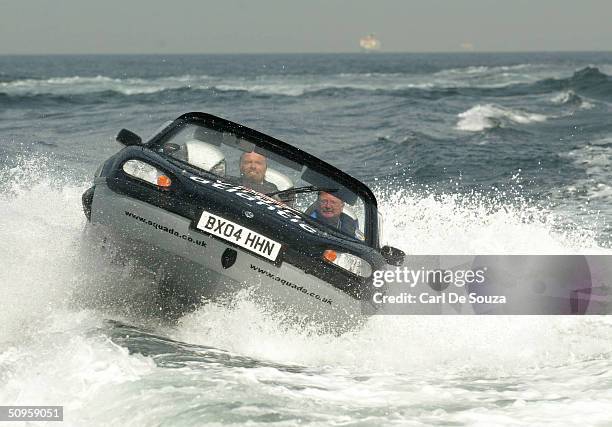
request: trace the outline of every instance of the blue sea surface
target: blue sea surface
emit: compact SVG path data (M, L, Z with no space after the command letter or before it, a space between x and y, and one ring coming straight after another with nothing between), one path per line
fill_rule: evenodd
M612 195L609 170L603 163L610 159L612 128L609 118L612 93L612 53L543 53L539 54L383 54L132 56L0 56L0 160L3 164L34 153L53 154L55 162L68 161L77 179L84 179L96 165L117 148L110 142L120 127L127 127L147 136L162 123L188 111L205 111L228 118L285 140L326 159L371 185L375 179L382 185L405 187L425 186L427 192L495 192L496 197L522 197L566 213L567 219L586 223L586 228L595 227L603 243L610 241L610 203ZM597 215L584 220L582 215Z
M188 111L203 111L235 121L288 142L343 169L373 188L385 217L385 240L410 254L608 253L612 252L612 53L540 53L383 54L0 56L0 251L3 255L0 283L4 290L0 316L0 404L64 404L66 425L198 425L210 424L339 425L611 425L612 323L605 318L420 317L374 317L361 329L339 336L321 335L272 320L247 296L232 308L209 305L181 319L177 325L161 324L131 307L147 300L146 284L79 257L78 244L85 221L79 201L99 164L121 148L113 139L122 127L148 138L162 124ZM83 288L100 291L75 308L74 293ZM128 293L114 299L112 289Z

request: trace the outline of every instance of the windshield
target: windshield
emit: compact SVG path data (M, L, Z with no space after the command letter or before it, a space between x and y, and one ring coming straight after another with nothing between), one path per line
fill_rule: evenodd
M325 230L336 231L355 239L375 243L376 219L376 203L368 188L351 177L324 162L287 144L241 126L237 129L228 128L228 124L237 125L218 118L212 123L208 120L196 120L190 119L174 123L148 144L175 159L216 175L221 180L246 187L274 198L304 214L307 218ZM202 115L207 119L214 116Z

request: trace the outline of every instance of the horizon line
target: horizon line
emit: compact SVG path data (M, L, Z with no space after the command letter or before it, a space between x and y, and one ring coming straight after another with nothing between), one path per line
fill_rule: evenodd
M374 57L381 54L489 54L526 54L549 53L612 53L612 50L601 50L597 49L589 50L510 50L494 51L485 50L481 51L477 50L437 51L384 51L368 52L358 51L318 52L313 51L305 52L171 52L167 53L153 52L102 52L98 53L84 52L73 52L69 53L55 52L36 53L32 52L20 53L4 53L0 52L0 56L127 56L131 55L140 56L176 56L219 55L326 55L337 55L360 54Z

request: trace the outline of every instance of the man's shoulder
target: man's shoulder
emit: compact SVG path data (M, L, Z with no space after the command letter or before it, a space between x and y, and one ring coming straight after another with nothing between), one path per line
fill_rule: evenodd
M278 191L278 187L274 184L268 181L264 180L262 184L262 186L265 190L267 192L273 192Z
M246 187L261 193L269 193L279 191L276 185L265 180L261 183L253 183L248 181L241 178L239 181L239 185Z

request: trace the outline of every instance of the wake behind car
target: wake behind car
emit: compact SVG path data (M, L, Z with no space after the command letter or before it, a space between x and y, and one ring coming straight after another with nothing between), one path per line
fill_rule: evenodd
M344 324L361 315L371 300L373 271L400 264L405 256L400 250L380 244L382 222L375 196L366 185L324 161L284 142L249 128L209 114L194 112L182 115L144 143L138 135L123 128L116 139L126 147L105 162L95 174L94 185L83 194L83 205L88 221L88 235L103 237L118 252L155 276L161 300L179 301L183 308L196 307L201 301L226 298L247 287L253 289L259 301L273 309L331 324Z

